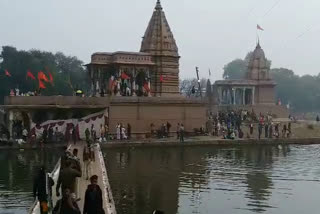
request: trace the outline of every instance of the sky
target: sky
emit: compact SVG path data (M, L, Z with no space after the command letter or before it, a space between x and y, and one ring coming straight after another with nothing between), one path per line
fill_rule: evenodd
M320 29L320 0L314 0L197 0L162 0L161 2L170 26L176 40L181 58L180 63L180 78L195 78L195 66L199 67L201 77L208 78L208 70L211 70L213 81L222 78L224 65L237 58L244 58L248 52L255 48L257 34L256 25L258 24L266 30L259 32L261 46L265 52L267 58L272 60L272 68L284 67L291 69L297 74L302 75L308 74L317 75L320 71L319 67L320 47L319 39ZM27 0L0 0L0 46L9 45L14 46L20 50L37 49L54 52L61 51L68 55L75 55L87 64L90 60L91 53L100 51L107 52L120 51L139 51L142 39L157 0Z

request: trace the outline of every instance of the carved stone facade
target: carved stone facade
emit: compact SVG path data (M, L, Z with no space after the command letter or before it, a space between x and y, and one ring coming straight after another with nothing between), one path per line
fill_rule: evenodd
M154 11L142 41L140 52L93 53L91 61L87 66L91 76L92 84L92 95L97 96L111 95L126 96L175 96L179 95L179 58L178 49L172 33L159 0L158 0Z

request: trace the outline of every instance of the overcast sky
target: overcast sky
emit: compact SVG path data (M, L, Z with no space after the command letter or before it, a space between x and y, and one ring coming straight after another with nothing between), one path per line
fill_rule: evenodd
M319 43L320 25L320 0L314 0L183 0L162 0L162 5L178 46L181 57L180 77L195 77L195 66L199 66L201 77L208 77L208 69L210 68L213 75L212 80L221 79L224 65L236 58L244 58L247 52L254 49L256 40L256 23L266 30L260 33L260 40L267 57L272 60L272 67L284 67L293 69L295 73L302 75L307 74L317 75L320 71L320 47ZM55 52L61 51L68 55L75 55L85 62L89 62L91 54L98 51L139 51L142 37L153 12L156 0L0 0L0 45L11 45L21 49L28 50L32 48Z

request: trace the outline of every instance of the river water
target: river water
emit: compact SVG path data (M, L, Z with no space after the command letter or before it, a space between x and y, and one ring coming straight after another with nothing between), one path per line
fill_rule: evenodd
M151 214L154 209L164 210L166 214L188 214L198 213L239 214L250 213L299 214L303 213L314 214L319 214L318 201L320 190L320 167L318 163L320 152L320 145L310 145L306 146L254 146L232 147L172 147L103 149L106 160L111 186L116 204L118 214L130 213L135 214ZM21 214L27 211L32 202L32 174L35 168L42 162L49 168L53 168L61 152L50 149L39 151L10 151L0 150L0 214Z

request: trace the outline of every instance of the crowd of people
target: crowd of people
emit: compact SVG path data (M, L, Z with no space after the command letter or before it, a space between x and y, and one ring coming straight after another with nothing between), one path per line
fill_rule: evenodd
M170 131L172 126L171 123L167 122L162 124L161 125L158 129L155 129L155 125L153 123L150 125L151 133L151 137L163 138L167 138L171 137L171 131ZM176 136L179 141L180 139L180 142L184 142L185 130L185 128L183 124L181 123L177 123L176 132Z
M257 138L261 140L262 136L264 130L264 138L288 138L292 135L291 122L282 125L282 130L280 130L280 123L274 122L272 114L269 113L256 115L254 111L250 112L245 110L240 110L236 111L230 110L229 111L225 110L226 111L220 111L216 114L210 114L209 118L206 125L206 132L210 135L218 137L222 137L224 139L233 139L240 138L238 139L247 138L255 138L254 133L254 129L256 128L258 132Z

